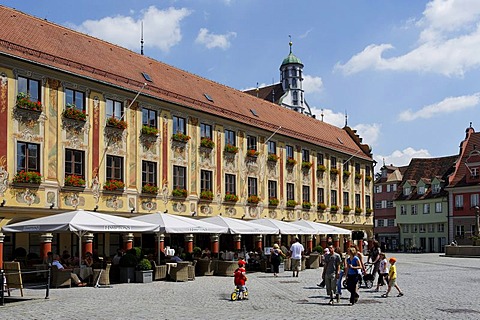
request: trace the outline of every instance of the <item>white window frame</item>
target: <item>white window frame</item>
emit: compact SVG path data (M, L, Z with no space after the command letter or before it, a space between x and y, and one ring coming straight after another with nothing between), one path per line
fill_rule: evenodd
M428 203L424 203L423 208L423 214L430 214L430 204Z
M443 211L443 207L442 202L436 202L435 205L435 213L441 213Z

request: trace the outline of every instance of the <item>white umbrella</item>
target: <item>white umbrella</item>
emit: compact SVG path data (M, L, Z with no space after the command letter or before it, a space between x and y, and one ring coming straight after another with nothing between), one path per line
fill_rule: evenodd
M152 232L158 229L156 225L140 221L136 221L128 218L120 217L108 214L86 211L81 209L72 211L34 219L29 220L5 226L2 228L4 232L22 232L31 233L54 232L74 232L79 238L79 257L81 262L82 253L81 250L82 246L81 239L87 232Z
M326 224L315 222L304 220L297 220L299 221L290 222L290 223L298 226L302 226L314 229L316 232L316 234L351 234L351 230L346 229Z
M316 234L315 230L311 228L297 225L294 225L290 223L268 218L252 220L247 223L258 224L274 228L278 230L280 234L288 234L292 235L299 234Z
M246 221L236 219L232 218L219 216L214 216L216 217L211 217L203 219L202 220L216 225L223 226L228 228L228 233L233 234L277 234L279 233L278 229L258 224L253 224Z

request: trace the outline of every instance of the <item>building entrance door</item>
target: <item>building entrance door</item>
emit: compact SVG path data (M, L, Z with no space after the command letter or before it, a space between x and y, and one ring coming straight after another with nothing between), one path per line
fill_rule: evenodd
M428 239L429 244L428 247L428 252L432 252L430 253L436 252L435 247L435 238L431 237L429 238Z

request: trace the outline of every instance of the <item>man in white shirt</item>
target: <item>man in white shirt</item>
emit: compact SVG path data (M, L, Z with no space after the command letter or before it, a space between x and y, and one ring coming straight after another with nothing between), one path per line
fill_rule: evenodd
M304 248L297 237L294 237L294 242L291 246L290 250L292 269L293 273L293 277L298 277L299 272L301 268L301 260L304 252Z

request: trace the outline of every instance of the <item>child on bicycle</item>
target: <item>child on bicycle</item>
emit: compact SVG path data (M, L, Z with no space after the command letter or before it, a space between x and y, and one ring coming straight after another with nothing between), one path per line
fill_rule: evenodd
M238 263L238 268L235 270L234 275L234 283L236 287L239 291L238 300L240 300L245 299L246 283L247 279L245 266L246 262L243 260L239 260Z

